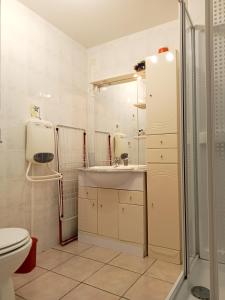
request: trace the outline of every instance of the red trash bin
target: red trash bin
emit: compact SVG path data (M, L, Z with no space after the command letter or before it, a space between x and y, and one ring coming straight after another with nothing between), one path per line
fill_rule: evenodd
M36 264L36 253L37 243L38 239L34 237L32 237L32 245L29 253L27 257L23 263L17 270L15 273L28 273L32 271L35 268Z

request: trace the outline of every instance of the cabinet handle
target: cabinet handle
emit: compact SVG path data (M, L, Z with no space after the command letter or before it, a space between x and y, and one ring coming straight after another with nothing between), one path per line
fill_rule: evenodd
M160 155L161 159L163 159L163 155L162 154Z
M92 207L96 206L94 205L96 204L92 203Z
M152 97L152 94L151 94L148 96Z
M161 146L163 143L162 139L160 142Z
M101 203L100 205L101 209L103 206Z
M130 196L129 199L132 200L132 196Z
M124 206L122 209L122 212L126 211L125 210Z
M152 205L152 209L154 207L154 203L152 201L151 207Z

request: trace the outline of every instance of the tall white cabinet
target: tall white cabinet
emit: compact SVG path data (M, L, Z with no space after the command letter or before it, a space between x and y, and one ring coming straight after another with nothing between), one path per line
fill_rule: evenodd
M179 188L180 184L179 171L179 120L178 122L179 110L178 69L177 54L176 50L162 53L147 59L146 64L147 100L147 140L146 144L148 172L147 177L148 211L148 251L151 256L178 264L181 263L181 238L180 205L180 192Z

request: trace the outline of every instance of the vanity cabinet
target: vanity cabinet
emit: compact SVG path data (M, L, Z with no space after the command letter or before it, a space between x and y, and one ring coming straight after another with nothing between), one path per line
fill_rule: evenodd
M180 189L179 164L179 147L178 141L179 131L178 112L179 106L178 83L177 60L177 52L173 51L168 54L168 52L158 54L156 61L147 60L146 67L147 97L147 132L146 153L148 169L147 174L148 208L148 251L151 256L170 262L181 264L181 244Z
M98 233L105 236L114 238L118 238L118 191L113 189L100 189L102 188L98 189Z
M145 208L144 205L144 192L136 191L123 190L99 188L94 189L89 187L80 187L79 190L78 224L79 230L97 234L107 237L140 244L144 243L144 235L146 227L144 217ZM88 190L90 194L86 194ZM97 199L89 199L95 197Z
M147 221L146 176L146 172L137 172L137 174L131 173L131 175L127 173L95 173L86 171L80 173L79 178L78 227L79 231L79 240L85 242L98 245L99 246L112 248L119 251L124 251L134 255L143 256L147 255ZM121 178L125 178L123 185L128 189L113 188L107 183L108 187L93 187L81 185L87 183L94 184L99 175L105 180L107 176L113 179L111 184L115 184L119 174L121 174ZM121 180L117 185L121 184ZM125 176L128 176L128 181Z

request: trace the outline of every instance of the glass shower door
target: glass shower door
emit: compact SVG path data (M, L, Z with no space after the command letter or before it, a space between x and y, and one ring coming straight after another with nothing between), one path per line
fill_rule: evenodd
M198 191L197 174L198 170L197 165L197 140L196 117L196 96L195 73L195 30L189 15L186 9L185 3L181 3L182 19L182 32L183 30L182 49L182 97L183 133L183 167L184 173L183 184L185 195L184 207L185 211L185 224L186 238L185 243L186 249L186 275L188 274L192 263L198 253L198 243L199 239L198 234Z

